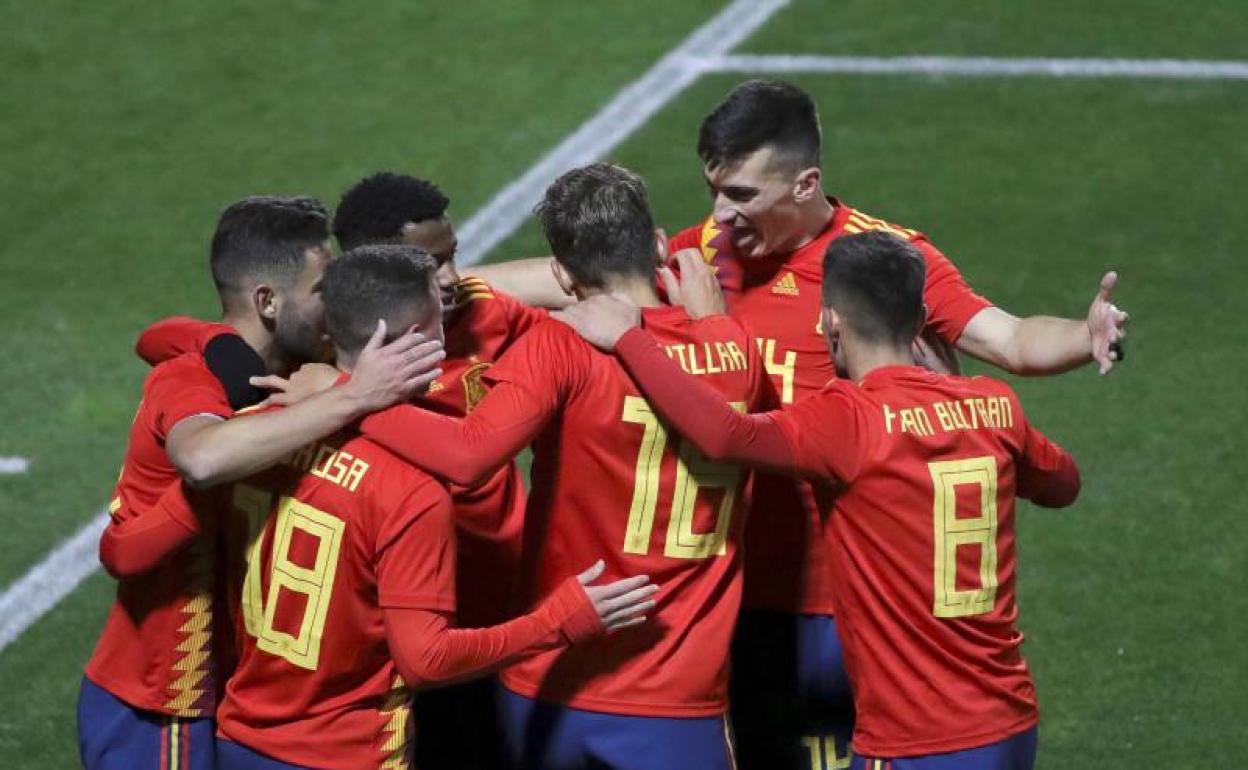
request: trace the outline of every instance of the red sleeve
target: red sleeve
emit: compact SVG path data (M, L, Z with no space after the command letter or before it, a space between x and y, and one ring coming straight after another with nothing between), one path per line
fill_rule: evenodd
M211 415L226 419L233 415L233 410L220 383L205 366L180 366L176 363L167 365L179 368L156 372L145 396L155 409L155 427L159 436L165 436L183 419L200 414Z
M858 386L846 380L839 379L828 385L821 392L769 414L785 435L792 449L795 467L803 469L804 474L828 480L852 481L858 473L864 458L872 452L873 441L878 434L878 424L872 422L870 415L858 395Z
M452 520L452 504L447 491L431 479L426 478L397 504L386 509L385 516L378 529L375 546L378 594L378 604L384 608L417 609L453 613L456 605L455 588L455 535Z
M1023 419L1024 440L1021 454L1018 459L1017 482L1017 495L1043 507L1058 508L1069 506L1078 496L1081 486L1080 474L1074 457ZM1011 398L1018 415L1022 413L1017 400Z
M991 302L975 293L966 282L956 267L921 234L917 234L911 242L924 254L927 272L923 298L928 310L927 326L936 331L939 336L950 343L956 343L968 322L981 311L992 306Z
M180 549L201 531L199 519L194 515L180 482L171 485L150 510L141 513L110 511L111 520L101 536L99 558L106 571L115 578L124 578L148 572L166 557Z
M140 358L153 366L188 352L198 352L202 354L208 343L214 338L222 334L238 334L235 329L225 324L201 321L188 317L176 316L161 320L149 326L140 334L135 349Z
M552 415L560 409L571 384L584 373L583 354L578 375L576 351L558 341L555 326L564 326L553 320L521 338L484 376L495 384L477 406L466 418L452 418L403 404L364 418L360 426L364 434L416 466L461 486L472 486L500 468L537 437Z
M650 335L639 327L626 333L617 343L616 353L649 401L674 428L711 460L735 462L780 472L794 473L796 459L784 434L770 417L777 413L745 414L738 412L710 385L682 371L660 348Z
M447 614L420 610L398 609L382 604L389 647L400 673L409 687L447 682L489 672L528 654L585 640L601 633L603 628L597 612L585 591L574 578L569 578L531 613L499 625L480 629L453 629Z
M704 224L699 224L682 230L668 240L668 249L669 255L681 250L689 248L700 248L701 244L701 232Z

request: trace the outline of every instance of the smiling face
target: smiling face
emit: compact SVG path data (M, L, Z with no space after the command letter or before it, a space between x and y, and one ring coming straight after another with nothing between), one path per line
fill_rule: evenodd
M746 259L756 259L787 252L808 238L808 234L803 232L802 208L813 194L819 194L819 170L815 168L799 169L769 146L764 146L737 162L705 167L704 176L713 200L713 215L716 222L730 231L737 254Z

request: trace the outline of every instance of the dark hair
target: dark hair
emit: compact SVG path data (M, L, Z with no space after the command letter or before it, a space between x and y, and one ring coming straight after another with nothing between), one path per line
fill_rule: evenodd
M810 96L795 86L781 81L751 80L737 86L702 122L697 153L709 169L734 164L763 147L772 147L794 170L820 165L821 130L816 108Z
M406 331L405 325L429 315L439 303L432 284L437 267L433 258L421 249L404 245L373 245L356 248L331 261L325 272L322 287L327 332L337 348L347 354L357 354L366 344L374 332L379 318L387 322L389 338L396 337Z
M211 245L210 259L211 273L221 296L249 290L256 282L292 283L303 269L306 250L322 245L328 238L328 213L318 200L308 197L252 196L236 202L227 207L220 216Z
M632 276L652 280L656 263L654 224L644 183L637 175L621 167L606 163L597 163L564 173L548 187L543 200L535 210L553 254L579 284L594 288L604 288L609 278L617 276Z
M855 332L867 342L909 344L917 334L924 321L923 297L926 269L923 255L911 244L885 231L870 231L834 239L827 250L823 266L822 298L824 304L833 308Z
M350 250L362 245L400 242L402 226L408 222L416 223L443 218L450 201L438 187L428 181L397 173L379 172L362 180L345 192L338 204L333 221L333 232L342 250Z

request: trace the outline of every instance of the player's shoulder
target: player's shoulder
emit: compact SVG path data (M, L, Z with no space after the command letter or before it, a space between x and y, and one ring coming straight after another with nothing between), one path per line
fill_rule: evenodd
M224 390L219 381L211 371L202 355L198 352L187 352L155 365L148 373L144 381L143 391L149 396L155 393L175 392L179 389L191 387L206 387L220 391L224 399Z
M366 491L372 496L383 501L400 501L416 493L434 500L447 494L444 485L430 474L410 464L380 444L361 434L351 431L345 431L325 442L340 456L339 465L354 466L361 475L360 484L367 484Z
M840 223L839 232L849 235L875 231L886 232L909 241L927 241L926 236L921 232L872 215L837 200L835 217Z

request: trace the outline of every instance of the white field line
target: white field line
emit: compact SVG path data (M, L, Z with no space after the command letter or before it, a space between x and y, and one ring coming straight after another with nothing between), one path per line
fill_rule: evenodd
M646 73L619 91L608 104L497 194L458 229L460 250L457 261L464 265L476 264L494 247L510 235L528 218L549 184L560 174L574 167L598 160L626 139L701 75L699 60L718 57L738 45L787 4L790 0L735 0L653 65Z
M1165 59L1008 58L921 56L879 57L798 55L739 55L707 56L699 63L704 73L764 73L768 74L805 73L848 74L914 74L927 76L1140 78L1226 80L1248 80L1248 61L1179 60Z
M732 49L788 4L789 0L735 0L652 66L647 72L620 91L607 105L496 195L459 228L460 263L471 266L514 231L526 219L548 185L559 173L598 159L632 134L700 75L698 58L718 56ZM0 594L0 652L76 587L99 566L96 553L99 536L109 517L103 511Z
M107 510L103 510L21 577L6 588L0 596L0 652L5 648L98 568L97 551L100 536L109 518Z
M18 475L26 473L29 469L30 463L29 459L22 457L14 456L12 457L0 457L0 475Z

